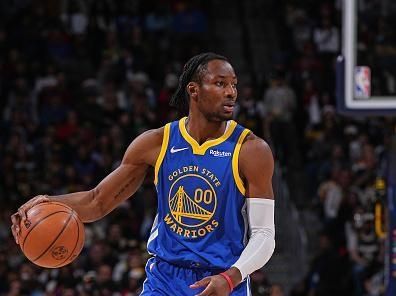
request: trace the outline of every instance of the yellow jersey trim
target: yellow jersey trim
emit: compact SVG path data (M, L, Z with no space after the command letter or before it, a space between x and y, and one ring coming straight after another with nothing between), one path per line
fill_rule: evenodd
M169 123L165 125L164 130L163 138L160 152L155 165L155 171L154 184L157 185L158 181L158 173L162 163L167 150L169 141L170 133L170 123Z
M183 117L179 122L179 129L184 139L191 145L193 152L193 154L204 155L207 149L214 146L218 145L222 143L228 139L234 131L237 124L235 121L231 120L227 130L226 131L222 136L216 139L206 141L201 145L199 145L197 141L191 136L189 134L186 129L185 124L186 118L188 117Z
M245 196L245 194L246 190L242 180L239 174L239 156L240 150L244 140L249 133L250 133L250 129L245 129L240 135L236 145L234 151L232 159L232 168L234 180L241 194Z

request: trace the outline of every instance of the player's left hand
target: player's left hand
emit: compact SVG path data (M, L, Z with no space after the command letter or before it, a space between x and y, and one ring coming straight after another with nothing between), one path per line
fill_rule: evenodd
M18 211L11 216L12 225L11 228L12 233L15 240L16 244L19 244L20 227L20 223L23 221L27 220L27 214L28 210L38 204L50 201L48 197L48 195L38 195L28 201L20 207L19 207Z
M218 275L216 275L212 276L206 277L201 280L198 281L191 285L190 284L190 288L194 288L193 289L206 287L202 292L196 295L197 296L226 296L230 295L230 289L228 284L226 280L222 276Z

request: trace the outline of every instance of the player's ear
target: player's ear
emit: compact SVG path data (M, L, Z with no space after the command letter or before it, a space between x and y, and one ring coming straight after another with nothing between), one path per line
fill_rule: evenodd
M198 94L198 84L195 82L189 82L186 88L189 95L190 99L195 100L197 100Z

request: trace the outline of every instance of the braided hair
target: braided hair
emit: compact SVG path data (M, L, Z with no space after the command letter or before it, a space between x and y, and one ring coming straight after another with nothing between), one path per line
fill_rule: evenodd
M188 83L192 81L200 83L204 73L207 69L207 65L210 61L215 60L219 60L228 61L226 57L213 53L209 52L199 54L193 57L184 65L182 74L180 75L179 80L178 86L176 90L172 96L170 102L170 106L177 108L181 116L182 115L187 115L189 110L189 97L188 93L186 89Z

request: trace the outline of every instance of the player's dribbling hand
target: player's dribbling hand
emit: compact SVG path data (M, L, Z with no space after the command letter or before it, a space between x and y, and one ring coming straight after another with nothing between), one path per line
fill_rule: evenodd
M19 242L18 238L20 233L20 223L25 220L27 219L27 211L36 205L41 203L48 202L50 201L47 195L38 195L31 199L20 207L19 207L18 211L11 216L12 225L11 228L12 233L16 243L19 244Z
M226 296L230 295L230 290L229 286L227 282L222 276L216 275L215 276L211 276L203 278L202 280L198 281L191 285L190 284L190 288L194 288L193 289L206 287L202 292L196 295L197 296L207 296L211 295L220 296Z

